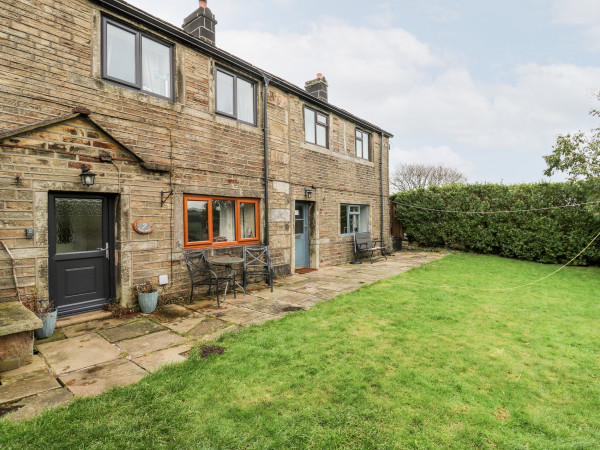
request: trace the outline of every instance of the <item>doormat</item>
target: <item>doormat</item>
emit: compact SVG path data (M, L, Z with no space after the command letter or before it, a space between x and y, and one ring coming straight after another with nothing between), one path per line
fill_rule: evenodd
M318 270L314 268L309 268L303 267L305 268L299 268L295 269L295 273L302 274L304 274L312 272Z

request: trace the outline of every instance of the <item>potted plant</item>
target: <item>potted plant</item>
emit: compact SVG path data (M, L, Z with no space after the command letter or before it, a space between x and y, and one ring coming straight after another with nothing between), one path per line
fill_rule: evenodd
M57 319L57 310L54 306L54 302L48 299L40 300L36 297L33 301L33 312L41 319L43 324L42 327L34 331L35 338L39 340L51 337L55 330Z
M137 293L137 298L140 309L142 313L147 314L153 313L157 306L158 298L158 292L156 284L149 281L138 285L137 285L135 289Z

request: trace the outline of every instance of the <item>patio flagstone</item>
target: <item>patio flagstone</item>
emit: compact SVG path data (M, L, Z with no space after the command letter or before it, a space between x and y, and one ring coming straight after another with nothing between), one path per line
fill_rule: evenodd
M88 334L85 335L59 341L38 345L38 349L53 370L57 375L113 360L119 357L121 353L119 350L97 334Z
M237 324L244 324L262 317L265 316L265 313L260 312L244 308L236 308L227 311L215 314L217 315L215 316L225 321L230 322Z
M165 330L132 339L121 341L117 343L117 346L134 358L142 356L149 353L177 345L185 343L186 339L171 331Z
M22 398L38 394L43 392L61 387L57 380L46 370L40 370L35 372L29 373L10 384L0 386L0 404L13 402Z
M70 338L110 328L127 323L130 319L109 318L109 319L90 321L92 322L86 322L62 328L64 335L68 338Z
M225 327L228 323L222 320L210 318L206 319L201 322L189 332L189 336L198 337L204 336L215 331L217 329Z
M181 355L191 349L191 345L183 345L180 346L158 351L145 356L133 359L133 362L149 372L153 372L166 365L185 361L187 358Z
M14 406L21 406L18 410L13 412L6 416L7 419L16 422L33 417L34 417L47 409L51 409L71 402L74 398L73 394L63 387L60 387L25 398L13 403Z
M112 343L145 335L159 331L164 330L164 327L148 320L143 319L139 319L126 324L100 331L100 335Z
M64 385L76 396L90 396L99 394L106 390L116 386L125 386L139 381L147 372L132 362L125 359L112 361L60 376L59 378Z
M294 304L279 300L261 299L257 299L256 301L246 302L240 305L246 308L255 310L274 315L282 315L291 312L305 309L302 307Z

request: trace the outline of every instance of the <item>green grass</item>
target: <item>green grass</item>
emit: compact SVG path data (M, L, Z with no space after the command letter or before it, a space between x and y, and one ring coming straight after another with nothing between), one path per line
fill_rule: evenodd
M294 448L438 448L598 448L600 444L600 306L600 270L596 268L568 268L537 285L514 291L489 291L479 290L521 284L547 275L557 267L486 256L455 254L400 276L371 285L318 306L222 339L226 353L203 360L193 354L186 363L161 370L134 386L118 388L92 399L79 399L64 410L51 411L34 420L16 425L0 421L0 448ZM408 284L405 280L424 284L462 286L459 290Z

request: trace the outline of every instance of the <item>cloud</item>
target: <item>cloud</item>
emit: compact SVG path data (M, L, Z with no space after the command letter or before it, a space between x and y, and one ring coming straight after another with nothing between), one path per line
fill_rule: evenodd
M475 164L462 158L459 154L453 151L449 147L445 146L435 147L425 146L420 148L408 150L396 147L392 147L390 151L390 172L400 163L408 164L419 163L417 164L436 165L441 164L441 165L459 170L467 177L475 171Z
M550 3L555 23L580 27L583 29L583 34L589 39L585 44L589 47L594 47L595 50L600 50L600 3L596 0L541 0L546 3Z
M506 80L489 83L478 80L452 56L433 48L404 29L356 27L335 19L326 19L316 23L304 33L287 33L279 34L238 31L223 33L219 39L222 47L300 86L320 72L328 78L330 101L394 133L397 141L407 135L430 139L429 145L444 145L475 149L511 149L523 152L549 152L557 134L591 125L586 113L594 104L592 93L600 78L600 68L564 64L542 65L532 63L514 67Z

